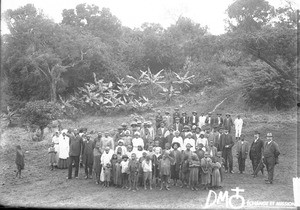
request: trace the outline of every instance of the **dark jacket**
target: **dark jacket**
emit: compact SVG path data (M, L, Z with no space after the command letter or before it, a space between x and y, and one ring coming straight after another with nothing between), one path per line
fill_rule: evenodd
M188 125L189 124L189 120L190 120L188 116L182 116L180 119L180 123L183 125Z
M221 151L225 150L226 149L232 149L233 145L234 147L234 142L232 136L230 134L224 135L226 134L222 134L221 137L220 141L221 139L220 145ZM228 145L230 146L226 148L225 146Z
M279 154L280 154L278 144L276 142L272 141L269 145L268 142L265 142L264 146L264 150L263 154L265 158L271 157L278 158Z
M250 149L249 156L250 160L257 159L261 160L264 145L263 141L260 139L259 139L255 142L253 141L250 147Z
M69 156L80 156L83 143L83 142L82 138L78 135L79 136L70 136L69 143L70 147L69 148Z

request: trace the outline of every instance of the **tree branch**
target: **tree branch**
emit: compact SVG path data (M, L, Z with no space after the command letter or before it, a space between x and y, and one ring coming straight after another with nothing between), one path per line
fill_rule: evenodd
M267 59L260 54L259 51L252 49L248 47L248 49L247 47L249 53L254 56L268 64L270 66L281 74L281 75L286 77L287 78L291 77L284 71L284 70L279 67L273 62Z

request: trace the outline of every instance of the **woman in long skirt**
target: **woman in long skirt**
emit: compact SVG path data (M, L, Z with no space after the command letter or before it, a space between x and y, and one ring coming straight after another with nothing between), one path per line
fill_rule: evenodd
M204 189L207 190L211 180L210 181L211 175L211 166L212 162L209 156L209 153L207 152L205 152L205 154L204 158L201 159L201 166L202 172L203 172L201 177L202 185L204 185Z
M69 137L67 136L66 135L67 130L63 130L61 135L59 139L59 155L58 168L63 169L69 168L68 167L69 149Z
M211 182L213 190L214 189L216 189L220 188L221 184L221 179L220 172L221 164L214 159L213 160L213 161L211 165L212 167L212 178Z
M199 190L196 187L198 183L198 176L200 164L200 162L198 158L197 154L193 153L191 158L193 159L190 162L189 167L190 171L189 176L189 181L191 188L191 190Z

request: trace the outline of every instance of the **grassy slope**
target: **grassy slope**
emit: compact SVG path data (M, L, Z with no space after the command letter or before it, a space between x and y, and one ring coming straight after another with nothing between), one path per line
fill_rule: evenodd
M140 208L198 208L204 206L208 193L207 191L194 192L187 189L172 188L170 192L155 190L135 193L113 188L105 189L98 186L91 180L83 180L84 174L83 169L80 170L80 180L66 180L67 170L49 171L46 151L50 141L50 133L46 132L47 138L42 142L33 142L29 140L28 133L20 128L13 128L4 131L1 136L0 179L2 186L0 190L0 200L2 204L11 205L55 207L73 207ZM226 174L223 191L228 190L230 195L234 194L229 190L238 187L245 189L244 196L245 200L260 201L293 201L292 178L296 176L296 121L295 111L285 112L273 112L269 113L253 112L243 109L244 103L239 99L238 88L229 87L224 89L215 91L210 95L198 96L188 95L176 101L177 105L182 105L182 110L191 111L211 111L219 102L228 97L218 108L222 113L229 112L234 116L238 113L242 113L246 123L243 131L246 135L246 139L251 143L254 130L259 130L264 135L268 132L273 132L275 139L281 149L280 163L275 169L275 185L264 185L265 177L260 176L254 179L250 176L251 170L250 160L246 160L246 174L241 175L236 173L232 175ZM68 121L63 122L64 127L87 127L91 130L100 131L111 131L123 122L130 122L130 116L116 116L114 117L85 117L76 123ZM29 151L26 155L24 178L20 180L13 177L15 168L14 161L15 154L13 148L14 144L20 144L25 151ZM154 119L154 112L143 115L146 119ZM160 106L162 110L173 110L174 106ZM234 156L234 171L237 171L237 161ZM224 207L224 203L218 207Z

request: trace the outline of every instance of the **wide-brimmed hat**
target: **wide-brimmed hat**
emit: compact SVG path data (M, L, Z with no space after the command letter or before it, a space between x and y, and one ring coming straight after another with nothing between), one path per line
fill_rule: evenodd
M118 143L122 142L124 145L124 141L125 140L121 139L117 141L119 142Z
M140 132L137 131L133 134L136 135L140 136Z
M267 137L273 137L272 133L267 133Z
M187 143L186 146L190 145L190 147L194 147L189 143Z
M122 159L128 158L128 156L129 155L126 154L122 155Z
M171 144L173 145L171 146L174 150L174 145L177 144L178 148L180 147L180 143L179 142L175 142Z

